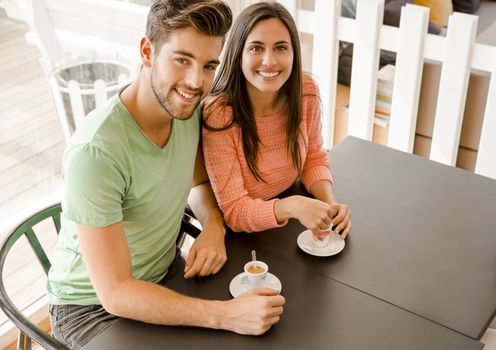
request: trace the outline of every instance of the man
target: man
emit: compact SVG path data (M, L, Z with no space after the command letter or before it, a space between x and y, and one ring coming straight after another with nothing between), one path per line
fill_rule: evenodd
M196 108L211 87L224 39L232 21L230 9L223 1L159 0L152 5L148 16L146 36L140 42L142 68L136 80L87 117L84 124L77 130L64 156L63 173L67 195L63 203L62 227L49 276L48 288L52 329L55 336L72 348L80 348L119 317L123 317L156 324L196 326L230 330L242 334L262 334L279 320L285 298L268 289L253 290L231 301L207 301L184 296L163 286L174 266L180 263L175 244L185 204L192 185L190 204L204 229L191 248L184 272L186 278L217 273L226 261L224 241L225 229L204 170L202 153L198 146L200 113Z

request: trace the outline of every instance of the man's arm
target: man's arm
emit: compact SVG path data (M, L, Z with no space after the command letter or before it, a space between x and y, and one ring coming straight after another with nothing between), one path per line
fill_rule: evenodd
M203 230L201 234L197 237L189 252L185 268L185 277L189 278L197 275L204 276L217 273L225 263L227 259L224 238L226 232L222 215L219 209L208 179L208 175L205 168L202 149L200 144L196 157L193 179L193 186L189 198L189 203L196 217L201 223Z
M155 324L195 326L230 330L238 333L258 335L263 333L279 320L285 299L274 291L266 289L254 290L230 301L215 301L198 299L182 295L159 285L132 278L130 253L124 231L123 223L119 222L110 226L94 228L77 225L78 235L84 258L92 283L103 306L108 312L118 316Z

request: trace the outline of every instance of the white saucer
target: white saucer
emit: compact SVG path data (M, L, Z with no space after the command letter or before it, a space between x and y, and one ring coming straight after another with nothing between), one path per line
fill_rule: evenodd
M243 277L246 275L244 271L233 278L229 285L229 289L232 296L236 297L245 292L248 291L248 283L243 283ZM268 288L276 290L280 292L282 289L282 285L280 280L276 276L269 272L268 273L266 279L266 284L263 288Z
M340 240L338 233L331 234L329 242L326 246L321 248L314 246L312 234L310 230L305 230L299 235L297 239L297 243L301 250L311 255L323 257L331 256L337 254L343 250L345 246L345 240Z

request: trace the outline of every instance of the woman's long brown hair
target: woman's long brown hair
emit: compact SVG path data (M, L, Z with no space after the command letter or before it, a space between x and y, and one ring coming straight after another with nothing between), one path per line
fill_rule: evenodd
M247 84L241 67L242 55L246 40L253 27L259 22L267 19L278 18L285 25L289 32L294 55L292 71L288 79L278 93L287 95L288 118L286 134L286 149L296 169L301 173L301 160L298 141L300 124L302 119L302 73L301 50L296 25L290 14L281 4L274 2L259 2L244 9L237 18L234 23L226 46L226 50L222 65L212 87L211 94L215 96L225 96L225 106L231 106L233 111L233 118L226 125L220 128L215 128L208 125L208 121L203 125L207 130L214 131L226 130L236 124L241 128L242 132L243 151L250 171L257 180L264 181L257 166L257 159L259 155L260 139L257 132L255 119L251 102L248 97Z

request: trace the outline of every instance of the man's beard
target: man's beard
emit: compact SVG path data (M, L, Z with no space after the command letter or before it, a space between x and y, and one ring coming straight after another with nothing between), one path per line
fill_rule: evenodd
M190 114L186 116L181 116L179 115L175 112L171 102L169 100L167 96L161 96L158 92L154 85L154 77L153 72L152 70L151 86L152 90L157 101L166 113L168 113L173 119L186 120L191 118L200 102L197 103L192 109ZM173 91L173 86L169 91ZM202 95L201 93L200 96Z

